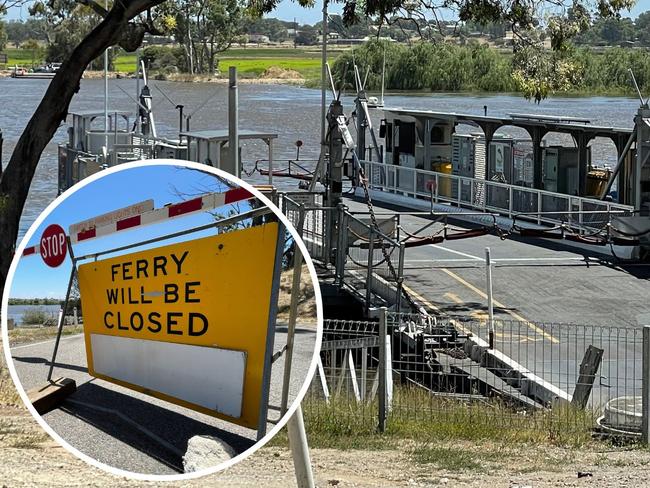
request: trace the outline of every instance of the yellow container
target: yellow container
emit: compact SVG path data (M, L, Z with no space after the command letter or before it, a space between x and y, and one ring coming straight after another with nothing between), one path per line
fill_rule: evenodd
M443 176L438 176L438 195L444 197L451 198L452 194L452 183L451 178L447 178ZM448 175L452 175L452 164L449 162L436 162L432 163L432 167L433 171L443 174Z
M603 191L604 191L611 176L611 170L599 169L594 169L589 171L587 177L587 189L586 187L587 196L601 197Z

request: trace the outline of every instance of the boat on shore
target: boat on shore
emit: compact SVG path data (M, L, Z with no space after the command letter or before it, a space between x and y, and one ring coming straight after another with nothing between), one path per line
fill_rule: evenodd
M31 69L28 69L23 67L15 66L11 74L11 78L34 79L52 79L60 67L62 63L51 63Z

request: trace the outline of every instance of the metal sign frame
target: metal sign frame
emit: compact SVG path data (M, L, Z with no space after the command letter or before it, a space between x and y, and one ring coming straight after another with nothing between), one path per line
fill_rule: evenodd
M71 289L78 262L90 259L96 260L101 256L160 242L209 229L225 227L237 222L249 219L254 220L271 215L278 225L275 254L274 259L269 311L267 324L263 371L260 400L258 411L257 440L263 438L267 430L272 361L280 284L280 278L285 239L286 229L281 220L276 218L271 209L265 206L208 224L154 238L136 242L130 244L80 256L74 256L71 239L67 235L67 244L72 262L72 267L63 307L64 312L60 318L47 380L51 381L60 342L65 314L69 302ZM223 420L229 421L220 414L214 416Z

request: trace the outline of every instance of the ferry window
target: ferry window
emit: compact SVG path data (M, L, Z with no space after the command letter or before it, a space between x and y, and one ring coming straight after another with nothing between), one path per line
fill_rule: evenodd
M391 123L387 123L386 125L385 136L386 150L390 152L391 151L393 150L393 124Z
M415 127L415 123L402 123L400 126L400 135L399 148L401 153L409 154L414 155L415 153L416 134Z
M381 138L385 138L386 136L386 119L381 119L380 123L379 132L379 137Z
M444 143L444 129L441 127L437 126L433 126L431 130L431 144L440 144Z

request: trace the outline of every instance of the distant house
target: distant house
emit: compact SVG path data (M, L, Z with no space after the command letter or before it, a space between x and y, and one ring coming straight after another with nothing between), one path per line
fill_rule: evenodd
M268 36L260 34L248 34L248 36L249 42L253 43L262 44L266 44L270 43L270 40Z

